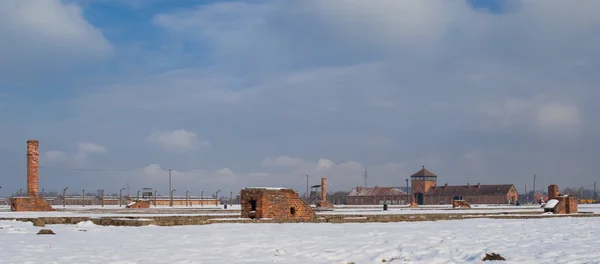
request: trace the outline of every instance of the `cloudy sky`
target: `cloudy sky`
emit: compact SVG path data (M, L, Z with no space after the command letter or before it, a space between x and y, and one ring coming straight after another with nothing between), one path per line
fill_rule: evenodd
M292 187L303 193L308 173L311 185L327 176L330 190L348 190L363 183L365 165L369 172L369 185L404 186L404 180L423 165L439 175L439 183L515 184L520 191L531 187L534 172L538 174L538 189L554 182L562 187L590 186L597 179L600 168L600 126L597 121L600 75L600 1L524 0L491 1L459 0L289 0L223 1L195 0L2 0L0 10L0 194L8 194L25 187L25 152L27 139L40 139L40 188L47 190L80 189L116 192L128 183L133 191L146 186L167 194L169 168L173 169L173 186L177 193L213 193L219 189L227 193L248 186Z

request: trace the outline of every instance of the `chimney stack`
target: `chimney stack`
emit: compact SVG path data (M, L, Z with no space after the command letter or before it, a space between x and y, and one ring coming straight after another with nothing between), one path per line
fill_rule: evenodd
M322 178L321 181L321 193L322 201L326 201L327 200L326 198L327 192L326 183L327 185L326 181L326 178Z
M559 196L559 189L557 185L553 184L548 186L548 197L549 199L553 199Z
M39 176L38 172L39 164L39 142L36 140L28 140L27 143L27 196L32 197L38 197L38 182Z

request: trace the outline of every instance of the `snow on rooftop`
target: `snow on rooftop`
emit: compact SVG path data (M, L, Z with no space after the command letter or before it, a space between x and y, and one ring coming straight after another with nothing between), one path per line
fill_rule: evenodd
M277 187L247 187L244 189L257 189L274 190L286 190L291 188Z
M555 199L552 199L548 201L547 202L544 206L544 209L552 209L556 207L556 206L559 202L559 201Z

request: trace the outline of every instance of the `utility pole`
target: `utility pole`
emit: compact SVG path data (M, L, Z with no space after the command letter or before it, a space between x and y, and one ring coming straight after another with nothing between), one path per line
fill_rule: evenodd
M63 190L63 208L67 207L66 206L66 191L68 188L69 187L65 187Z
M84 202L85 204L85 189L83 189L82 192L82 204L83 208L85 206Z
M122 205L122 191L126 190L124 189L126 188L122 188L119 193L119 207L123 206Z
M172 199L174 191L176 191L176 189L173 189L173 191L172 189L170 193L171 197L171 208L173 205L173 199Z
M409 181L407 177L406 182L406 186L407 200L407 204L410 204L410 200L409 187Z
M171 171L173 170L169 169L169 184L170 200L170 206L173 207L173 202L172 187L172 183L171 179L172 179L171 175Z
M533 183L533 190L532 199L535 203L536 202L535 199L535 190L536 178L536 174L534 174Z
M305 193L306 202L309 203L309 184L308 186L309 178L311 176L307 175L306 176L306 195Z
M368 175L367 170L367 166L365 166L364 181L364 186L365 188L369 187L367 185L367 179Z
M203 191L201 191L200 202L201 200L201 205L202 207L204 202L203 195Z
M46 189L42 189L41 195L42 201L44 199L45 195L44 190Z
M229 204L231 208L232 205L232 191L230 191L230 195Z
M526 202L525 200L526 204L528 201L528 197L527 186L525 183L525 196Z
M219 197L218 196L219 191L222 191L220 189L216 192L215 199L215 206L218 206Z
M594 192L593 199L595 202L596 198L596 183L594 180Z
M189 191L186 191L186 208L188 205L188 195Z
M157 190L154 190L154 205L156 208L157 204L157 196L156 193L157 195Z
M141 200L140 199L140 190L138 190L137 193L137 201Z
M104 189L101 190L102 207L104 207L105 203L104 198Z

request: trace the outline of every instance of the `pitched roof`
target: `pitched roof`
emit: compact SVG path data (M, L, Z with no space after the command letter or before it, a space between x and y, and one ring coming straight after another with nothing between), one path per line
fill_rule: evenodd
M448 186L440 186L432 187L424 196L454 196L456 195L461 196L484 195L497 195L501 194L503 195L507 194L513 186L512 184L508 184L504 185L480 185L478 189L478 185L474 185Z
M356 188L351 191L348 195L349 196L388 196L407 195L407 193L396 187L381 187L375 186L377 187L369 188L362 188L359 193Z
M417 172L410 176L413 177L436 177L438 176L428 170L423 166L423 168Z

